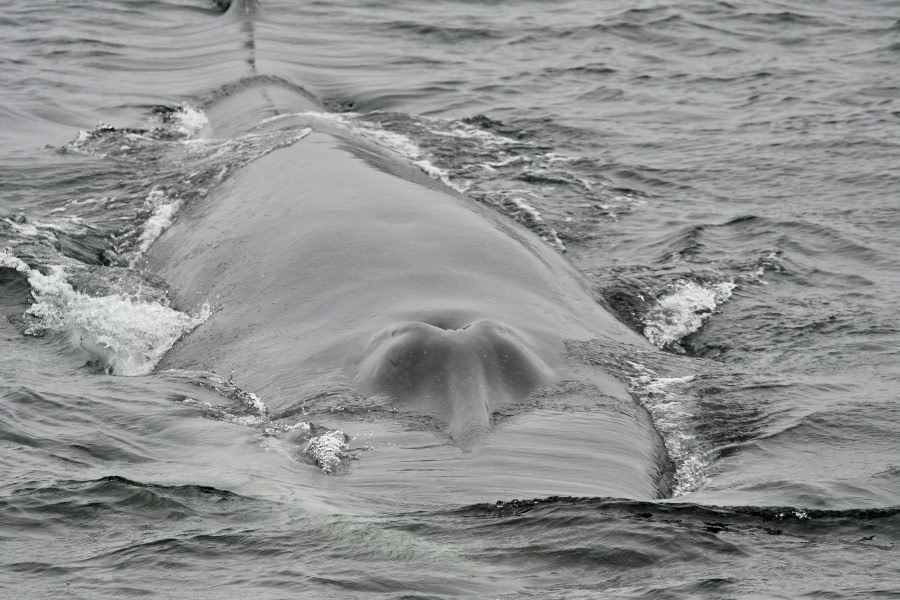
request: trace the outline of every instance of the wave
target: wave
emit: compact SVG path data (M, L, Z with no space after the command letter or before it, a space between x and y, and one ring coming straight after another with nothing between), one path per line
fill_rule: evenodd
M678 280L667 293L661 296L645 315L644 335L655 345L661 349L674 347L683 338L699 330L705 320L711 316L718 307L730 298L736 285L733 281L724 281L705 286L690 280Z
M12 269L27 277L35 301L25 312L28 322L24 334L39 337L51 333L65 335L71 346L85 351L109 373L120 375L140 375L149 373L167 350L184 334L199 326L212 312L207 304L198 314L192 316L170 308L153 295L148 299L121 293L93 296L75 290L69 282L63 266L50 267L47 274L31 268L22 260L4 251L0 251L0 268Z

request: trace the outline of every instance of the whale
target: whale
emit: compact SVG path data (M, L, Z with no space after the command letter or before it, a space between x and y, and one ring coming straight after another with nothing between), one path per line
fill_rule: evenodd
M203 107L210 123L198 136L220 138L280 129L304 130L305 135L248 163L220 182L210 194L183 207L172 225L147 249L141 265L165 279L174 307L189 312L211 305L212 316L169 349L156 369L205 370L231 374L236 382L264 398L272 420L309 412L318 400L341 391L344 405L389 407L390 414L415 417L419 435L432 436L444 454L471 458L539 410L540 400L576 383L585 402L600 407L590 417L574 415L592 449L589 470L598 474L589 491L629 497L664 497L671 471L663 444L650 419L612 372L571 358L573 342L650 349L649 343L598 303L585 278L559 252L529 230L430 177L404 159L351 131L308 116L324 110L314 96L298 85L273 78L251 77L222 91ZM368 453L350 470L361 474L377 453ZM504 452L516 444L514 435L506 435Z

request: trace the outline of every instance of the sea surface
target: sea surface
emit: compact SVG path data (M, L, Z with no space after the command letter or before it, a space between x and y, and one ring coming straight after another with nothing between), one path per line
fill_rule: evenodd
M900 3L776 0L662 2L613 0L259 1L228 10L226 0L7 0L0 19L0 598L899 598L900 584ZM672 465L672 486L661 498L586 497L561 463L557 485L542 464L548 495L518 498L488 484L459 496L429 478L383 495L368 465L397 450L367 431L350 397L324 420L351 441L321 437L316 448L295 444L296 430L268 416L265 397L241 386L241 373L157 371L155 365L171 346L210 316L171 305L163 277L142 268L140 258L187 204L215 197L215 188L246 164L305 135L304 130L206 139L206 107L235 90L259 85L304 90L322 105L315 117L367 140L533 232L584 274L599 302L659 349L590 348L589 360L624 383L661 436ZM497 426L494 450L473 453L472 478L491 481L494 451L510 469L528 469L532 454L577 455L581 465L602 464L585 435L567 435L571 420L540 407ZM533 418L545 428L529 453L502 452L502 445ZM441 439L428 430L402 434L423 447ZM249 110L245 126L268 118Z

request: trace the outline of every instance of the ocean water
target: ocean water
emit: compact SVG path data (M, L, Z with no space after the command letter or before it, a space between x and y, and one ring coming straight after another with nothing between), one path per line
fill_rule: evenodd
M900 212L900 6L892 1L606 2L571 1L309 2L262 0L233 6L209 0L12 1L0 21L0 597L429 598L871 598L900 596L900 323L898 319ZM342 387L290 415L272 412L275 400L241 384L250 374L157 369L171 347L216 313L216 297L186 308L173 301L165 276L147 269L141 258L190 205L209 201L248 165L319 130L342 130L530 230L584 274L598 302L650 342L644 346L572 343L570 356L619 380L658 434L669 470L658 493L598 497L611 456L603 435L617 423L575 389L543 390L528 410L499 417L485 440L464 452L427 423L412 423ZM212 109L258 88L268 101L247 107L226 135L209 133ZM317 109L282 121L296 95L311 98Z

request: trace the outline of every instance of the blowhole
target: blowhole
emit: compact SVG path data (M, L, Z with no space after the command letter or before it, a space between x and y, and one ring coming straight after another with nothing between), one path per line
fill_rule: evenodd
M470 317L461 315L429 315L420 319L421 322L439 329L448 331L467 330L474 324Z

